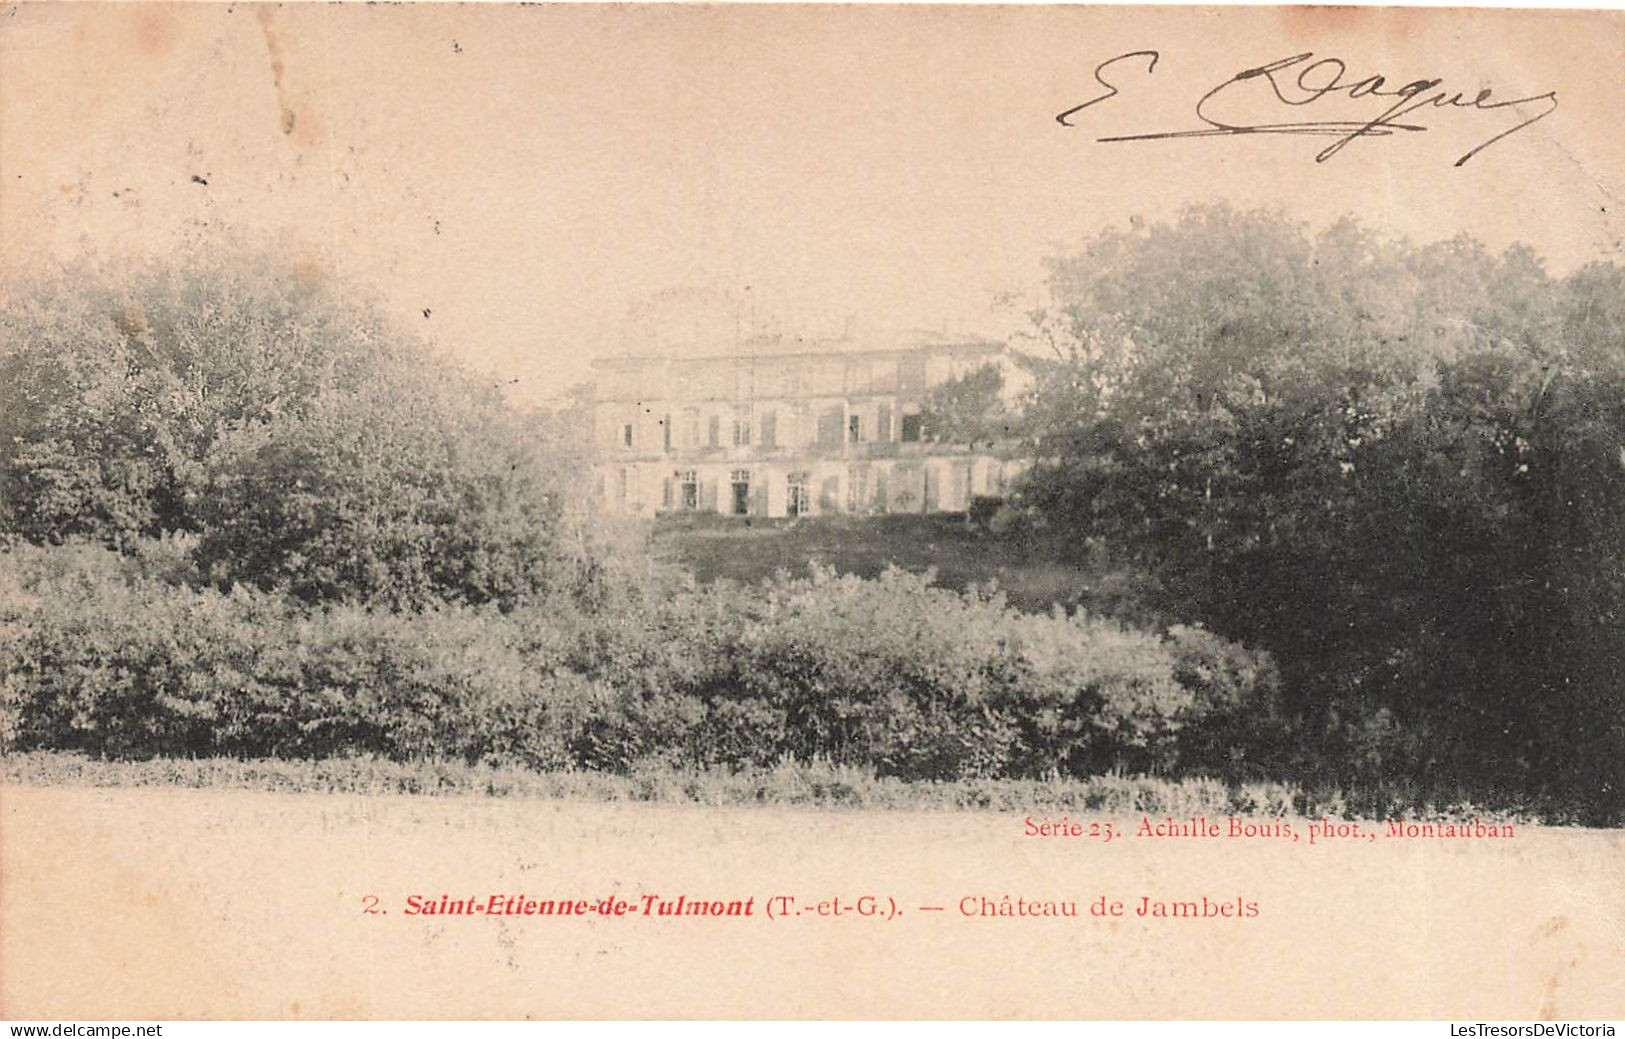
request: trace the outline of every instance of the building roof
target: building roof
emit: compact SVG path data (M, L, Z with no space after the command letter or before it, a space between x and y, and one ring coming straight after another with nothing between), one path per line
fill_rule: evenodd
M633 354L629 352L596 359L591 363L595 369L613 369L657 364L771 358L906 354L921 350L975 354L995 352L1005 349L1003 342L976 335L956 335L926 330L906 330L898 332L821 338L793 336L756 336L741 340L728 349L693 352L674 351L667 353Z

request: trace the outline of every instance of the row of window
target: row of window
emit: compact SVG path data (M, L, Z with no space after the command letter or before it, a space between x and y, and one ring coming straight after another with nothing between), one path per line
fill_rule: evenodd
M715 509L718 503L713 495L702 503L702 487L698 470L681 469L673 472L666 484L663 508L691 511ZM814 481L807 470L789 472L785 478L785 513L792 517L810 514ZM742 468L730 470L723 511L742 516L752 514L752 471ZM844 499L847 512L859 512L873 504L869 467L856 465L847 470ZM934 500L940 487L937 474L928 469L916 471L917 478L924 482L911 492L906 483L892 488L899 495L897 501L920 500L916 495L923 490L924 500L928 503ZM968 464L952 468L945 476L952 481L951 494L954 500L966 501L971 490L972 470ZM837 476L830 476L823 483L824 508L833 508L839 499ZM887 473L882 471L872 490L879 499L890 500L887 493ZM766 503L758 502L757 512ZM721 488L712 487L710 491L719 492Z
M840 424L844 410L838 407L827 409L819 416L815 443L832 447L844 438L847 443L862 443L869 439L884 442L892 441L891 408L883 406L877 411L875 430L865 430L864 415L855 413L847 414L844 432ZM732 418L729 440L734 447L751 446L753 425L749 414ZM922 417L916 413L904 413L898 424L899 441L918 442L923 438ZM777 439L777 413L769 410L761 416L759 424L760 446L775 447ZM711 415L708 419L705 446L722 447L721 416ZM698 414L685 417L685 446L694 447L701 446ZM619 438L622 448L635 448L635 425L629 422L622 424ZM663 450L668 453L673 450L671 417L660 419Z
M692 511L700 508L700 482L696 469L674 471L667 492L666 508L676 507ZM788 473L787 485L786 512L791 517L808 513L810 509L810 476L805 470ZM749 469L735 469L730 472L729 486L730 490L729 511L736 515L748 515L751 510L751 474Z

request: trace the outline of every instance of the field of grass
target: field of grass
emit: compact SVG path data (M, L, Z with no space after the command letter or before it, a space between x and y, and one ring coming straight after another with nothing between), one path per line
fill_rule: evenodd
M956 590L993 582L1016 609L1043 611L1056 604L1129 619L1141 616L1155 594L1145 575L1053 535L999 536L968 522L963 514L863 516L832 516L782 520L742 519L718 516L661 516L654 523L654 542L663 555L689 569L702 583L722 579L751 583L783 570L794 576L805 576L814 565L873 579L890 565L911 572L935 571L937 584Z
M367 755L306 761L168 757L137 761L102 760L67 752L27 752L0 756L0 782L22 786L219 789L358 795L417 795L544 799L570 802L678 804L905 811L1089 812L1110 816L1289 816L1379 820L1395 816L1432 819L1534 822L1534 814L1486 808L1463 800L1439 801L1396 786L1351 794L1327 789L1310 791L1284 782L1228 784L1216 780L1104 775L1074 780L969 779L946 782L905 781L852 767L790 761L761 770L685 769L650 764L625 775L589 771L549 772L448 761L401 763Z

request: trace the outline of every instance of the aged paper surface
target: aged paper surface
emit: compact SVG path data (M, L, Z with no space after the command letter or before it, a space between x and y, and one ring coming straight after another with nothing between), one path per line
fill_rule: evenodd
M1470 234L1495 251L1528 242L1555 271L1621 257L1625 22L1616 12L1358 8L607 7L10 4L0 8L0 264L14 274L82 256L171 255L219 233L273 241L307 266L336 268L525 403L546 402L593 375L592 361L629 352L626 314L676 288L749 292L743 320L823 337L850 315L907 326L975 327L994 298L1040 282L1045 255L1107 227L1165 220L1192 203L1277 208L1320 228L1344 216L1419 242ZM1073 817L1119 830L1117 841L1031 837L1029 821L1064 813L614 804L522 799L15 785L0 795L0 1013L9 1018L1287 1018L1595 1019L1625 1017L1625 839L1619 831L1520 824L1510 840L1376 839L1275 841L1264 835L1139 839L1140 813ZM407 900L498 896L611 904L581 917L409 915ZM612 911L650 896L749 904L736 915L664 918ZM1162 919L1135 914L1146 899L1209 900L1247 910L1236 918ZM1437 79L1406 131L1373 124L1392 103L1375 93ZM1075 903L1077 918L1002 914L1017 903ZM1250 92L1273 61L1285 96Z

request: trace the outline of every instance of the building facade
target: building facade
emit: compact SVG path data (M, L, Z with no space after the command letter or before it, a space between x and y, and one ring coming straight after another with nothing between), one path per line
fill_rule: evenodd
M989 340L918 337L875 344L846 339L818 342L758 338L725 355L682 357L614 357L595 362L593 433L604 458L599 471L605 508L615 513L635 515L680 512L767 517L792 517L832 513L871 514L965 510L974 496L1000 494L1025 463L994 445L965 446L933 443L922 424L921 405L931 388L990 363L1005 367L1007 392L1020 384L1003 345Z

